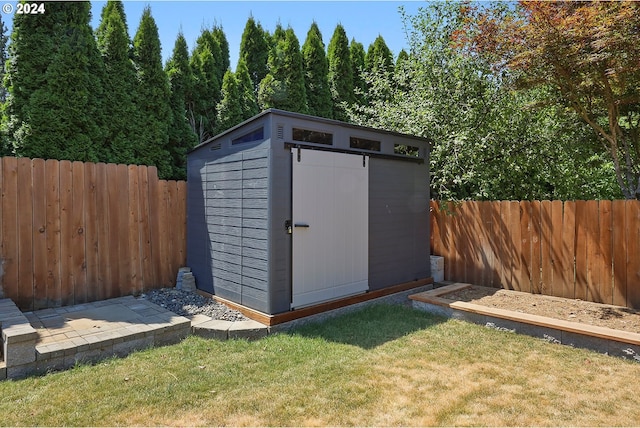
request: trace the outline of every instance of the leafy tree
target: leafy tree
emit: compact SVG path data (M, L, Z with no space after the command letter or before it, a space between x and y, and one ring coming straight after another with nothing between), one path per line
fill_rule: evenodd
M411 54L394 73L366 73L369 90L367 96L368 104L350 109L351 119L356 123L427 137L432 143L430 158L432 197L442 199L540 199L613 197L617 194L612 180L606 178L613 166L595 152L596 142L582 125L571 121L565 110L547 105L544 109L536 110L530 108L548 95L539 91L511 92L507 83L495 77L487 63L476 55L468 55L451 45L451 37L464 21L456 4L434 3L414 17L405 16L410 38Z
M332 118L332 100L328 82L328 63L325 52L325 48L320 30L315 22L313 22L307 34L307 37L302 47L302 54L305 82L305 88L308 100L309 113L321 117Z
M292 28L289 27L284 33L284 38L277 28L273 38L274 48L270 51L269 60L269 72L260 84L258 100L262 108L277 108L293 112L308 113L308 108L301 52L299 42Z
M256 23L252 16L249 16L242 35L239 56L239 61L243 60L246 65L252 82L254 86L254 93L257 95L260 82L265 78L268 72L268 68L267 63L268 59L269 49L265 36L265 32L261 27L260 23Z
M332 37L328 46L328 54L329 68L328 79L333 101L334 118L340 120L347 120L348 116L346 112L346 107L351 105L355 102L354 89L354 81L352 63L349 48L349 44L346 33L342 25L338 24L335 29Z
M370 72L379 70L388 73L393 71L394 66L393 59L393 55L381 35L379 35L369 47L365 59L365 69Z
M104 130L106 136L103 160L116 163L136 163L135 147L141 120L135 97L137 86L135 68L130 58L131 42L127 32L126 21L121 2L109 1L102 11L100 24L96 32L97 42L105 67L103 112L110 119L105 123Z
M243 118L241 99L236 78L232 72L229 69L225 74L223 81L222 92L222 99L217 108L218 116L218 132L221 132L234 126L241 122Z
M101 110L103 67L90 24L90 2L53 2L47 4L47 13L34 18L26 15L16 15L10 48L11 59L8 63L7 80L9 91L7 110L8 120L7 124L8 134L13 143L13 153L20 156L89 161L96 161L102 158L101 148L105 139L100 128L104 121Z
M140 143L135 146L135 154L139 163L147 165L155 165L158 169L159 178L170 178L173 173L169 153L167 149L169 127L172 122L170 103L170 90L168 78L162 67L161 48L157 26L151 14L151 9L147 6L144 10L136 33L133 40L134 63L137 70L138 87L136 104L142 115L142 125L140 129Z
M253 88L253 84L251 80L247 66L244 60L240 59L237 66L235 76L238 83L238 91L240 99L240 103L242 114L242 119L245 120L250 118L259 113L259 109L256 96Z
M353 81L355 101L356 103L361 105L365 103L365 95L367 91L367 85L363 75L365 68L365 59L366 55L363 44L352 39L349 46L353 75Z
M591 127L609 153L615 169L615 177L626 199L640 199L640 62L640 46L637 42L640 26L640 4L636 2L526 2L522 1L513 10L501 5L487 9L463 7L467 26L454 34L460 45L482 55L491 63L496 72L513 75L517 88L553 88L545 101L571 108L580 119Z
M187 43L182 33L179 33L175 43L171 57L165 66L171 89L170 106L172 114L172 121L169 132L168 150L171 156L173 169L172 178L181 179L186 179L186 152L197 144L197 138L190 125L187 115L188 103L193 91L193 75L190 67Z

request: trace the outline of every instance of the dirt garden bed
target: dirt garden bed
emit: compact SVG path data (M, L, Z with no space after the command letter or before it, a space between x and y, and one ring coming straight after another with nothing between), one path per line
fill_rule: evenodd
M473 285L469 288L441 295L442 298L496 308L568 321L636 333L640 333L640 312L629 308L595 303L573 299L567 299L549 296L515 292L508 290L497 289Z

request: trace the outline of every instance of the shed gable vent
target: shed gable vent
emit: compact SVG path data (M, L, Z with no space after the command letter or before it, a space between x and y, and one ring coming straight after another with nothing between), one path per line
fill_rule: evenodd
M219 142L212 144L210 147L210 151L215 151L221 149L221 142Z
M284 125L277 125L277 133L276 135L278 140L284 140Z

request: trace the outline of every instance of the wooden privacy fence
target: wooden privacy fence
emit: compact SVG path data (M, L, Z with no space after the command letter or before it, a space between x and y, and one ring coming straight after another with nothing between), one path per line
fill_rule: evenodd
M12 298L23 311L75 304L132 294L148 289L174 285L178 268L186 263L186 182L159 180L155 167L4 157L0 163L0 297Z
M631 307L640 309L640 201L534 201L464 202L460 204L431 202L431 254L445 256L445 279L481 285Z

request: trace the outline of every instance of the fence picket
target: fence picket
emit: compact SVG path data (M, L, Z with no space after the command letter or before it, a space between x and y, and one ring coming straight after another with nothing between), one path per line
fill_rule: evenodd
M631 307L640 308L640 265L639 261L640 257L640 201L628 201L626 205L627 235L627 305Z
M46 188L45 161L41 159L34 159L32 163L33 195L33 298L33 302L32 306L33 310L47 308L46 290L47 288L47 241L46 232L47 220L46 213L47 207L46 194L47 190Z
M33 195L32 168L30 159L23 158L19 158L17 165L17 183L19 190L17 196L18 224L18 295L15 302L18 306L32 309L33 291Z
M614 279L613 292L613 304L623 306L627 305L627 241L626 202L621 200L612 201L613 246L613 275Z
M540 241L541 271L540 294L552 295L553 291L552 287L553 283L553 227L552 214L553 216L552 205L551 201L546 200L541 202L540 211Z
M599 249L599 256L601 259L601 268L599 288L599 292L602 302L608 304L613 304L613 266L612 217L612 201L602 199L599 203L599 237L598 241Z

